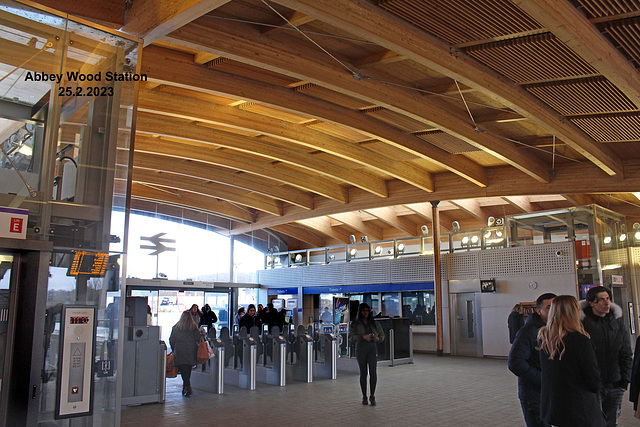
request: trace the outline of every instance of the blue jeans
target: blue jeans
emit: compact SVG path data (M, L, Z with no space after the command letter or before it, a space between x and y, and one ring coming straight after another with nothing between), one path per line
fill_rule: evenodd
M541 419L540 412L540 400L535 398L531 399L520 399L522 409L525 421L527 427L547 427L548 425Z
M601 391L602 405L602 409L605 416L607 427L613 427L617 426L617 422L621 412L621 407L623 396L625 392L622 388L616 387L606 388Z

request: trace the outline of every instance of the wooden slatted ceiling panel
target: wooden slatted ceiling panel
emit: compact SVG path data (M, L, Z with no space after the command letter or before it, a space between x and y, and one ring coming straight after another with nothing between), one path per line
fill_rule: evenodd
M356 109L367 108L370 104L356 98L346 96L322 87L311 83L308 83L297 87L296 86L295 91L342 106L347 108Z
M622 20L603 24L603 27L609 35L620 47L633 62L636 68L640 68L640 17Z
M563 115L589 114L603 112L609 112L632 111L638 108L616 87L606 79L599 77L585 79L539 84L527 86L529 91L548 104Z
M255 67L225 58L217 58L206 64L209 68L263 82L280 86L288 86L298 82L298 80L276 73L263 69Z
M630 141L640 142L640 113L616 117L580 118L575 118L570 120L573 122L588 134L595 140L599 142L607 142Z
M389 110L383 107L373 107L375 108L370 108L363 111L364 113L408 132L417 132L429 130L431 127L425 124Z
M635 12L640 10L640 0L573 0L581 6L589 18L596 18L612 16L627 13Z
M367 136L357 131L347 127L325 122L318 121L314 121L307 124L305 126L338 138L353 142L358 142L369 139Z
M597 74L596 70L575 54L553 35L549 33L490 43L471 47L466 50L468 54L495 69L515 82L521 84L591 76Z
M453 136L441 131L436 131L427 133L415 134L420 138L450 153L454 154L474 152L481 151L481 150Z
M378 5L444 40L452 44L461 44L477 40L482 40L540 29L540 25L507 0L379 0Z
M312 120L311 118L301 115L281 110L274 108L248 102L241 105L237 108L248 111L260 114L266 116L293 123L304 123Z

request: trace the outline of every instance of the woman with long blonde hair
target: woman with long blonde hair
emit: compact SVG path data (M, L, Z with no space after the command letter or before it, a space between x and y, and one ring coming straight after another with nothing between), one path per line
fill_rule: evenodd
M576 298L569 295L562 295L555 298L552 302L546 326L542 327L538 334L541 353L542 388L541 393L541 418L546 423L557 427L571 426L596 427L605 426L604 416L601 409L599 393L601 386L600 375L594 350L591 341L580 320L580 308Z
M186 311L181 314L180 320L173 326L169 340L174 357L174 364L178 369L183 380L183 387L182 394L188 398L193 392L190 383L191 370L193 365L196 365L198 345L201 340L200 332L197 325L194 321L190 311Z

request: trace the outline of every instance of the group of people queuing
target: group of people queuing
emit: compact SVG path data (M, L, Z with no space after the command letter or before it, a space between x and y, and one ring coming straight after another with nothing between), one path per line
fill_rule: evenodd
M622 308L612 302L612 291L602 286L590 288L586 295L586 300L578 301L574 296L549 293L541 294L536 301L534 309L520 328L514 331L521 323L517 314L522 314L522 307L515 306L508 319L510 335L514 334L507 367L518 377L518 394L526 426L595 426L616 426L621 412L623 396L629 385L633 382L630 397L636 409L640 387L640 360L634 361L628 332L622 316ZM632 365L638 367L632 373ZM636 359L640 359L640 354L636 353Z
M413 311L411 310L411 306L407 304L403 305L402 310L402 316L410 319L412 324L421 325L435 325L435 306L426 306L418 303Z
M258 304L258 308L253 304L249 304L245 312L245 307L239 307L237 313L234 318L234 324L237 324L241 329L244 325L248 333L253 326L257 326L260 331L263 325L268 325L269 332L275 325L282 331L287 323L286 320L286 310L282 307L279 311L274 307L273 303L268 303L265 308L262 304Z

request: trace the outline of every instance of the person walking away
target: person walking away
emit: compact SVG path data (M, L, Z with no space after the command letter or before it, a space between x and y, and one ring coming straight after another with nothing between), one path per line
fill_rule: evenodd
M606 423L601 409L599 393L601 387L600 374L595 352L588 334L580 321L580 308L576 298L569 295L561 295L553 299L549 313L547 325L542 327L538 334L541 352L540 358L542 375L541 380L541 416L544 422L559 427L604 427Z
M196 364L198 346L201 340L201 335L198 327L194 321L190 311L184 311L179 320L173 327L169 338L169 342L174 356L174 365L176 365L181 375L183 382L183 387L182 394L187 397L191 396L193 392L191 387L190 380L192 367Z
M630 382L633 359L630 346L630 337L622 316L622 308L611 301L612 295L610 290L602 286L598 286L590 289L587 293L585 301L581 301L582 312L581 317L585 329L591 337L595 350L603 387L601 393L602 409L606 417L607 427L617 426L617 422L620 415L623 396Z
M523 414L527 427L544 427L548 426L540 419L541 370L540 365L540 352L536 348L537 338L539 329L546 324L551 304L556 295L552 293L544 293L537 298L534 311L528 318L525 325L518 331L509 354L508 363L508 369L518 377L518 394Z
M385 336L382 328L372 315L370 306L365 303L361 303L358 309L358 313L355 320L350 324L349 335L349 339L350 343L355 343L356 357L360 372L360 383L362 394L362 404L366 405L370 402L371 406L376 406L376 401L375 394L377 383L377 349L376 343L384 341ZM369 401L367 399L367 369L369 376L369 388L370 394Z
M207 334L213 328L213 324L217 322L218 320L217 316L213 310L211 309L209 304L205 304L203 307L202 314L200 321L199 326L207 326Z
M516 335L519 330L524 326L525 322L524 313L524 309L522 305L518 303L512 309L508 317L508 327L510 344L513 344Z

